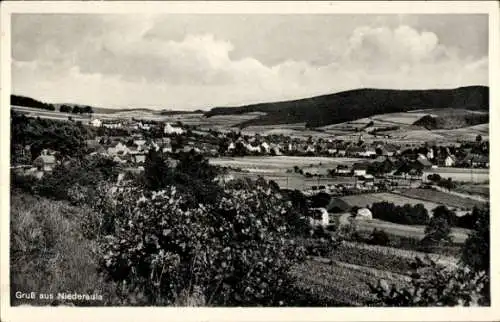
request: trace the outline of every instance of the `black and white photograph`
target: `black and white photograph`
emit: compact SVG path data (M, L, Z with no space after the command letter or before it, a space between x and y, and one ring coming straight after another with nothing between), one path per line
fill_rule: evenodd
M253 12L237 11L238 2L227 2L230 13L216 10L169 11L167 3L156 3L158 10L132 12L88 10L9 11L6 48L2 49L10 64L2 72L10 84L2 87L3 156L8 190L2 201L3 218L2 265L8 266L8 285L2 281L2 296L9 307L65 307L280 308L368 308L493 307L493 268L491 259L490 164L493 159L490 131L492 47L491 5L478 1L471 11L448 12L417 12L341 11L293 11L279 5L272 13L265 2L252 4Z

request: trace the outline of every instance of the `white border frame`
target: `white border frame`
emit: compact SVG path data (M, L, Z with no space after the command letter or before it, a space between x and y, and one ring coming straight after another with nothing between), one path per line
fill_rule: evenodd
M499 9L496 1L355 1L347 2L261 1L252 2L246 1L158 2L120 1L99 2L91 1L20 1L10 2L4 1L1 5L1 58L0 159L0 234L1 238L0 305L0 318L4 321L38 321L73 320L98 321L108 318L112 320L128 321L145 319L151 320L196 321L331 321L336 320L379 321L489 321L500 320L500 312L498 308L500 296L500 270L498 258L491 256L492 266L492 306L487 308L328 308L157 308L134 308L128 307L106 308L30 307L10 307L9 270L9 229L10 225L9 186L9 151L10 115L11 71L11 38L10 14L15 13L130 13L138 14L159 13L240 13L281 14L302 13L306 14L351 13L362 14L421 13L461 14L482 13L489 14L489 63L490 111L490 142L500 134L493 124L499 123L499 55ZM498 146L490 143L490 177L500 176L498 165ZM491 197L491 237L499 234L499 220L492 215L499 212L498 203ZM492 237L491 244L492 255L500 249L500 239ZM490 179L490 190L493 197L500 189L498 183Z

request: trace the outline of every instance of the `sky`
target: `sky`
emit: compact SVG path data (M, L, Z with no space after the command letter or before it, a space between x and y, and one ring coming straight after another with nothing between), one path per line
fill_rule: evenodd
M180 110L207 109L217 106L235 106L254 103L302 98L359 88L417 89L448 88L471 85L488 85L488 16L480 14L423 14L415 15L323 14L225 14L154 14L13 14L12 19L12 90L14 94L25 95L51 103L77 103L110 108L126 108L139 107Z

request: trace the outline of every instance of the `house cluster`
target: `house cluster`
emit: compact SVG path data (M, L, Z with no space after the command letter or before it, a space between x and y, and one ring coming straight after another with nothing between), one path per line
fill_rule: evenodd
M58 163L56 156L58 152L50 149L44 149L39 156L34 159L31 165L27 164L14 167L13 169L17 174L31 176L35 177L40 179L46 172L51 172ZM26 148L29 149L29 146Z
M143 164L146 159L146 155L150 149L154 149L155 151L172 152L170 138L164 138L160 140L147 140L141 137L137 136L132 138L118 137L98 137L92 140L87 140L87 146L91 156L98 155L111 158L116 162L122 164Z
M341 157L373 158L378 155L389 156L400 154L400 147L393 144L377 141L370 143L364 143L361 137L359 141L352 142L335 139L325 139L321 138L315 139L310 138L306 140L294 139L287 137L259 137L261 136L249 137L244 136L230 141L226 152L229 154L239 150L240 154L243 147L243 152L250 154L269 155L309 155Z
M156 124L156 122L152 121L139 120L133 119L128 120L124 119L121 120L117 119L103 119L95 118L89 121L89 125L97 128L102 127L112 129L120 129L125 128L133 130L141 130L148 131L152 129ZM174 134L172 133L181 134L185 132L181 127L173 126L169 123L165 123L163 126L163 132L166 134Z

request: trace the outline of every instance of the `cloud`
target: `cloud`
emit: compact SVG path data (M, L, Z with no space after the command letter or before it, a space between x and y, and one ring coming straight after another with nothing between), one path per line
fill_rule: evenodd
M251 56L231 55L236 49L234 43L210 32L186 35L178 40L146 36L155 23L142 20L128 20L111 16L93 20L93 28L76 28L67 20L51 21L50 25L43 25L43 32L34 35L28 24L21 24L14 28L13 41L13 87L16 92L51 101L76 102L115 107L121 107L134 105L166 108L170 106L181 109L204 108L219 105L232 105L299 98L363 87L390 88L445 88L476 84L488 85L488 58L462 55L458 48L441 43L437 33L402 25L392 27L368 26L355 28L345 39L336 39L324 44L324 48L330 48L331 55L320 64L304 59L287 59L268 65ZM55 28L64 22L69 24L69 32ZM40 20L30 26L39 27ZM286 57L286 47L282 53Z

